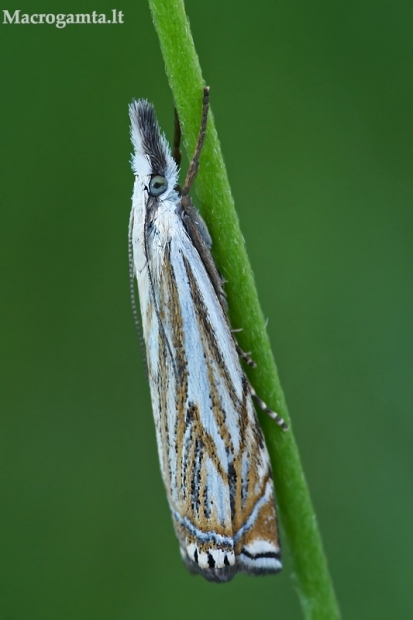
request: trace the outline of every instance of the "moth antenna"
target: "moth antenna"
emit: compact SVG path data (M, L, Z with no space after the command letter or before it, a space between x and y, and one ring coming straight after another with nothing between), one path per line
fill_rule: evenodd
M203 96L203 102L201 124L199 133L193 157L190 163L185 181L182 192L182 199L189 195L190 189L196 177L199 167L199 161L205 138L209 105L209 87L204 87Z
M148 376L148 370L146 354L146 350L137 308L135 290L134 282L135 280L135 271L133 255L132 233L133 229L133 209L132 209L129 222L128 233L128 252L129 274L129 282L131 302L133 318L138 335L144 365L147 376Z
M174 109L174 131L173 154L173 158L178 168L180 167L181 159L182 155L180 150L181 134L181 128L178 113L176 107Z

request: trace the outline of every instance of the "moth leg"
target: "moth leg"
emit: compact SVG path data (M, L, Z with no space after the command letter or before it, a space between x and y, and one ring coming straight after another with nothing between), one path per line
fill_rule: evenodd
M194 226L197 228L198 232L206 246L210 250L212 246L212 239L209 233L207 226L202 217L198 211L192 203L189 196L187 198L185 208L185 216L190 218Z
M189 194L190 189L196 177L199 167L199 161L205 137L206 133L207 120L209 107L209 87L204 87L203 96L203 102L201 124L199 133L193 157L190 163L185 181L182 192L182 202L186 208L186 201L185 199Z
M178 168L180 167L181 159L180 143L181 139L181 130L180 123L177 111L175 106L174 111L174 130L173 153L173 158Z
M284 430L288 430L288 426L284 420L276 413L271 410L265 403L256 393L254 389L250 383L250 389L252 398L253 398L260 408L262 410L269 415L269 417L275 421L277 425L278 425Z
M240 346L236 340L235 339L235 343L238 355L243 361L253 368L257 368L257 364L254 361L250 356L250 352L247 353L243 351L243 350ZM243 331L243 328L238 328L232 329L231 327L231 332L232 334L237 333Z
M253 368L256 368L257 364L254 361L250 356L250 353L247 353L242 350L240 346L236 343L237 352L239 357L246 363ZM241 331L239 330L231 330L232 332L237 331Z

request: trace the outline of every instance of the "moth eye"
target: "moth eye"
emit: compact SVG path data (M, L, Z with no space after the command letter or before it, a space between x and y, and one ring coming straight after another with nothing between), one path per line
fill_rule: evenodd
M167 180L163 176L159 175L156 175L151 178L149 185L149 192L152 196L156 197L160 195L165 192L168 186Z

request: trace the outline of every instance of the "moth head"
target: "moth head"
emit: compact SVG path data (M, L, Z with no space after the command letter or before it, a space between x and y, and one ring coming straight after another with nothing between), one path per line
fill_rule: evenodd
M178 168L171 154L170 149L165 137L160 131L152 104L145 100L134 100L129 107L129 111L131 123L131 138L134 149L131 161L133 171L141 180L150 195L156 197L167 198L177 185Z

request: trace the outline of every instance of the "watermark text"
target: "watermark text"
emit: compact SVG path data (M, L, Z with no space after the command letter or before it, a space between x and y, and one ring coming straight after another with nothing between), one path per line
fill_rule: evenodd
M21 12L21 10L17 10L13 11L3 10L3 24L28 25L54 25L58 28L64 28L68 25L77 24L124 24L124 15L123 11L114 10L108 15L94 11L92 13L72 14L61 14L43 13L39 14L35 13L30 14Z

